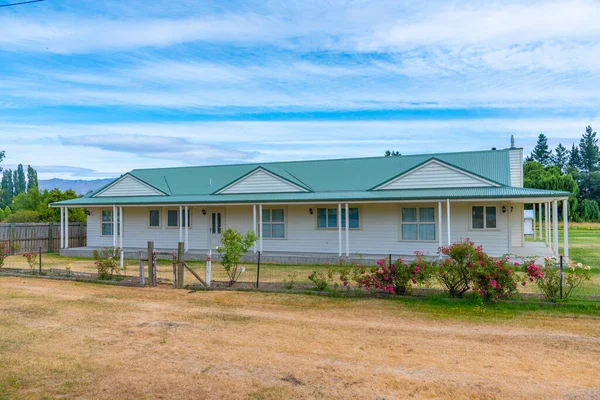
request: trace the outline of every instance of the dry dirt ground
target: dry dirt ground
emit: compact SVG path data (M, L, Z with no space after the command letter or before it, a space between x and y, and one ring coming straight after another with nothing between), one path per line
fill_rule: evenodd
M423 312L397 301L370 299L344 299L302 295L210 291L190 293L166 288L129 288L28 278L0 277L0 398L70 398L125 399L154 398L200 399L211 398L242 399L319 398L401 399L410 398L489 399L521 398L526 399L600 399L600 321L597 317L522 313L510 318L489 318L483 317L473 320Z

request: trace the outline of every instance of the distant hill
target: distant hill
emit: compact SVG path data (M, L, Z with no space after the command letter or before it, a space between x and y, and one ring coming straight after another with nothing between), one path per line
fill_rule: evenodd
M39 187L41 191L46 189L50 190L57 188L63 191L70 189L74 190L78 195L84 195L89 192L97 189L107 184L116 178L112 178L91 180L73 180L53 178L48 180L39 180Z

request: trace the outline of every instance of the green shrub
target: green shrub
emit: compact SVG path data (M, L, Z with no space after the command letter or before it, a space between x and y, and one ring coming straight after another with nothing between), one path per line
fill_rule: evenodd
M286 289L290 289L291 290L295 286L297 279L297 274L295 273L290 273L292 274L288 274L286 278L283 279L283 284Z
M460 297L471 288L471 269L474 264L480 262L484 254L481 246L475 247L473 242L468 239L454 243L449 246L444 246L440 247L438 252L449 257L439 262L436 277L439 283L448 291L450 295Z
M221 240L223 246L218 246L217 249L221 256L221 263L229 276L229 286L232 286L239 278L242 272L242 268L239 268L239 263L243 255L248 253L248 250L253 246L257 239L256 233L249 231L244 235L235 229L229 228L223 232Z
M320 272L314 271L309 275L308 279L315 284L317 290L322 291L326 290L333 281L334 272L333 269L328 268L328 272Z
M111 280L114 274L120 275L119 268L120 254L118 248L112 248L106 247L101 250L93 250L93 256L95 260L95 264L97 267L98 274L98 278L102 280Z

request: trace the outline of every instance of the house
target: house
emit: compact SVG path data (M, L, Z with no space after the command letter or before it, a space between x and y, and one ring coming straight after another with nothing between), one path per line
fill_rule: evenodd
M61 207L62 232L68 228L68 208L86 208L88 215L87 248L69 248L68 241L62 243L61 255L90 255L92 250L106 246L122 248L133 257L152 240L158 249L176 249L178 242L184 242L189 258L202 258L219 244L222 232L227 228L256 232L259 238L252 253L261 252L265 261L307 263L337 262L341 258L362 258L366 264L386 255L410 257L417 251L435 256L439 246L470 237L491 255L544 256L558 253L558 213L559 201L566 216L568 192L523 188L523 150L514 146L508 149L382 157L169 168L132 170L106 186L82 198L52 203L51 207ZM524 204L534 204L536 210L545 208L546 221L539 221L539 242L524 242ZM568 228L565 224L564 254L568 256Z

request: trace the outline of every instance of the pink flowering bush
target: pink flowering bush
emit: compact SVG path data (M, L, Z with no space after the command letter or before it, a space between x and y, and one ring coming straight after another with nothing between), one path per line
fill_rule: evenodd
M27 260L28 264L32 270L37 266L37 261L38 253L34 252L26 252L28 253L24 253L23 256Z
M473 291L481 296L493 301L498 301L505 298L508 298L517 293L517 284L514 272L520 264L509 262L508 257L495 259L484 254L479 258L479 262L474 263L470 269Z
M476 247L472 241L468 239L454 243L449 246L443 246L438 249L438 253L448 257L438 263L437 272L435 276L440 284L447 289L450 295L460 297L471 288L472 282L472 271L475 266L484 266L487 256L483 251L481 245Z
M9 256L10 250L9 242L5 241L1 241L3 242L0 242L0 268L2 268L4 264L6 258Z
M359 265L354 271L354 274L347 272L341 274L340 278L344 286L348 286L350 279L354 281L362 288L380 290L392 294L405 295L410 293L412 285L424 283L430 278L431 264L422 253L415 253L416 259L409 263L405 263L403 259L398 259L389 266L386 259L377 261L377 266L368 269Z

